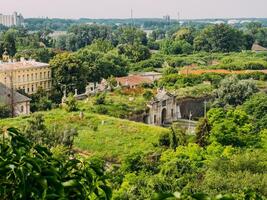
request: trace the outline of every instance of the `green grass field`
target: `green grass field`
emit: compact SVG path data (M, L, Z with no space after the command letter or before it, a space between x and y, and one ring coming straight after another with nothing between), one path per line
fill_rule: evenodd
M75 147L89 155L94 155L102 157L108 160L119 161L125 157L125 156L138 151L144 152L155 151L157 147L154 147L153 143L157 143L159 135L169 130L161 127L151 126L143 124L115 118L103 115L93 114L89 112L84 112L84 119L79 119L79 112L69 113L60 109L56 109L54 110L40 113L44 114L45 122L48 126L60 125L64 130L64 127L74 127L78 129L79 135L75 141ZM27 120L30 117L19 117L17 118L0 120L0 127L14 127L19 128L25 125Z

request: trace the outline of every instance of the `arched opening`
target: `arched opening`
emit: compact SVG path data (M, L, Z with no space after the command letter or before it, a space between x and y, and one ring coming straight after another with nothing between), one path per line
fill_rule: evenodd
M162 111L161 116L161 124L165 124L166 123L167 111L165 107Z
M143 123L148 124L149 122L149 117L150 116L146 115L144 116L143 117Z

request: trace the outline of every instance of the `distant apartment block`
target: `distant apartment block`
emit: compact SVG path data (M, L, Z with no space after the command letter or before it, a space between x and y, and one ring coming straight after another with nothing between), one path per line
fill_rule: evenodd
M24 21L24 19L22 15L16 12L15 12L11 15L6 15L0 14L0 24L1 24L8 27L15 26L19 26L23 25Z

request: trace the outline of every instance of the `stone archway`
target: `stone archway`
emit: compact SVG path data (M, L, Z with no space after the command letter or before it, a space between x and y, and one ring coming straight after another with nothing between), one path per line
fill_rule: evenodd
M163 108L163 109L161 113L161 124L165 124L166 122L167 115L167 111L166 108Z

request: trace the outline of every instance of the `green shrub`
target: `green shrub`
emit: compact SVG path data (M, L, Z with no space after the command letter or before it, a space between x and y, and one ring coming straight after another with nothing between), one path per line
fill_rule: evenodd
M94 104L95 105L104 105L105 103L106 98L106 94L104 93L100 93L102 94L98 94L95 99Z
M11 111L10 107L9 107L5 105L1 105L0 103L0 120L2 118L6 118L11 116Z

